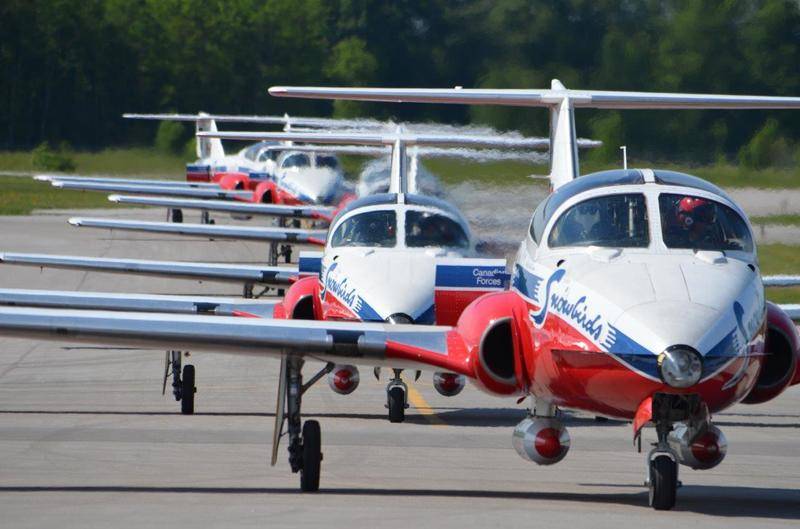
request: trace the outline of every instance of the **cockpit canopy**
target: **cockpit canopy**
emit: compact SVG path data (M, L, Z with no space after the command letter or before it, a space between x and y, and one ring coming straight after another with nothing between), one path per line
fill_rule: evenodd
M328 154L323 154L295 152L291 152L286 154L281 163L281 167L285 169L292 168L307 168L313 165L318 168L322 168L339 169L339 161L335 156Z
M464 250L469 248L469 237L461 225L447 215L433 211L410 209L393 209L389 210L374 210L355 214L345 219L337 226L330 239L330 247L343 247L352 246L389 248L398 246L398 224L403 224L402 240L406 248L450 248ZM398 216L402 221L398 223Z
M541 244L548 228L546 245L550 248L579 247L649 248L654 240L662 242L667 249L754 252L753 239L749 228L741 213L723 202L728 199L724 193L714 186L692 176L671 172L653 172L647 186L640 170L627 171L611 171L582 177L564 186L540 204L534 213L529 233L535 243ZM579 194L599 188L614 186L607 194L587 193L589 197L561 208Z

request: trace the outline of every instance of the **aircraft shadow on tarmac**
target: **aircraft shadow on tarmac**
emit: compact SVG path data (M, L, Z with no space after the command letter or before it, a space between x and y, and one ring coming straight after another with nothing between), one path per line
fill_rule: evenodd
M745 517L779 519L800 519L800 490L718 486L687 486L680 489L678 502L675 510L722 517ZM321 488L318 494L336 496L374 496L466 498L495 500L542 501L557 501L624 505L641 508L647 505L647 494L645 490L629 493L594 493L442 489L331 488ZM33 486L15 485L11 486L0 486L0 493L16 492L21 493L57 492L78 493L157 493L180 494L273 494L298 495L297 489L273 487L178 487L107 485L83 486ZM581 484L590 487L619 487L643 489L640 485L594 484Z
M526 415L526 410L514 408L432 408L436 415L446 426L469 427L515 427ZM22 415L27 414L38 415L109 415L132 416L180 416L179 411L136 411L114 410L19 410L0 410L0 415ZM325 418L387 421L387 414L350 413L315 413L311 411L304 415L310 418ZM579 417L565 413L563 417L565 424L572 427L591 426L619 426L623 422L610 420L601 422L589 417ZM273 418L275 413L267 412L196 412L194 416L225 417L252 417ZM409 424L424 425L430 424L430 416L408 412L404 421Z

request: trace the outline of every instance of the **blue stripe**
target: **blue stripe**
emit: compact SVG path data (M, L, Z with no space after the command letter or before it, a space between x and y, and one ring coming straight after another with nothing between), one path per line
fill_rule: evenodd
M510 276L502 266L480 266L458 265L436 265L435 287L464 288L481 288L501 290L507 288Z
M299 259L298 264L299 272L304 273L310 273L319 274L321 270L321 257L307 257L301 255Z

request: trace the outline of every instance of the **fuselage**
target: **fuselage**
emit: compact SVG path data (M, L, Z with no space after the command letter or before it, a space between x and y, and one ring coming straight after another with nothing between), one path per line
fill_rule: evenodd
M713 413L743 399L755 384L763 359L766 306L750 227L742 210L720 190L702 180L676 173L633 170L590 174L560 188L541 204L534 215L528 235L519 247L511 288L523 298L529 311L525 322L530 338L525 367L532 394L560 406L631 419L645 399L657 392L698 393ZM660 376L659 354L675 346L687 347L700 354L703 372L698 383L686 388L669 387ZM689 206L703 205L703 217L692 218Z
M381 194L356 200L342 211L331 226L319 273L318 297L321 318L370 321L393 321L429 324L436 323L434 304L434 288L437 261L443 258L464 257L471 254L473 245L467 223L457 210L441 200L416 195Z

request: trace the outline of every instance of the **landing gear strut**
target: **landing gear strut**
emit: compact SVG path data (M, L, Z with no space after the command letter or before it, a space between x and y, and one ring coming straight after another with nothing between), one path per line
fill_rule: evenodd
M647 457L648 473L649 504L656 510L670 510L675 506L677 490L680 485L678 478L678 456L668 443L668 437L673 428L673 424L699 417L707 417L707 413L703 413L704 408L698 395L681 395L658 393L653 396L652 403L652 420L656 426L657 440Z
M389 421L393 423L399 423L404 421L405 417L405 410L408 406L407 399L408 390L407 386L401 377L402 369L393 369L394 376L389 383L386 390L387 394L387 404Z
M183 352L171 350L166 352L165 359L165 367L162 388L162 395L166 393L166 386L168 378L172 376L172 392L175 400L181 403L181 414L190 415L194 413L194 397L196 392L195 381L195 369L193 365L187 365L181 368Z
M303 423L301 419L301 406L303 393L332 370L335 365L329 364L303 385L302 375L303 359L298 357L286 355L282 358L280 381L273 442L272 465L276 464L279 439L283 436L283 422L287 424L289 463L293 473L300 473L300 483L302 492L314 492L319 490L320 473L323 456L321 450L321 429L317 420L308 420Z

